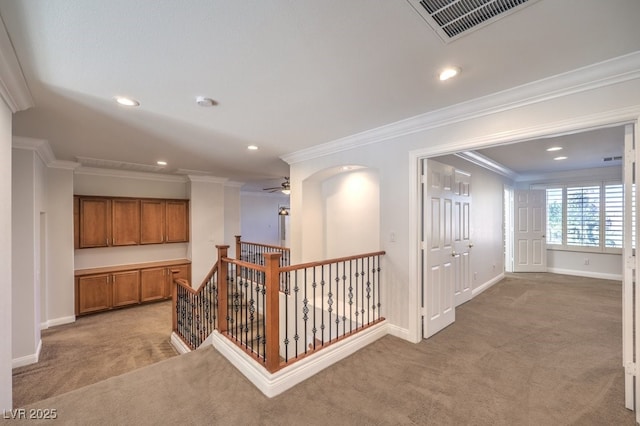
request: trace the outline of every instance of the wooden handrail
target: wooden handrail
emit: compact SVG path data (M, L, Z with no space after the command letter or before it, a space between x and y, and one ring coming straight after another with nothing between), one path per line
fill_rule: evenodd
M258 270L262 272L266 272L266 266L253 263L226 257L225 255L224 260L224 261L235 265L241 267ZM267 254L271 254L269 253L265 253L265 255Z
M310 262L301 264L286 266L280 268L280 272L287 272L295 270L314 267L346 261L359 259L363 258L384 255L387 253L384 251L377 251L379 252L374 252L331 259L320 261Z
M287 251L291 250L287 247L272 245L260 243L241 241L241 236L237 235L238 236L235 236L237 245L241 243L245 244L249 244L261 247L270 248ZM236 257L238 257L240 252L236 251Z

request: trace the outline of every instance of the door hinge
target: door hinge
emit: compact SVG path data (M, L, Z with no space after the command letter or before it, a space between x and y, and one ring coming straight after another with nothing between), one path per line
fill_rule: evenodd
M625 374L632 376L636 376L637 374L636 368L636 364L632 362L627 362L629 363L625 364Z

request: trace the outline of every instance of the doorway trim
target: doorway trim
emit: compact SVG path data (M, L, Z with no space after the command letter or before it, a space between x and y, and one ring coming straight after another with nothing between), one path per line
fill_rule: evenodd
M425 158L453 154L457 152L526 141L547 137L553 137L582 132L599 128L618 126L629 124L640 125L637 121L640 114L639 105L574 118L562 121L542 124L526 128L465 139L444 145L436 145L409 151L409 254L408 331L408 340L418 343L422 340L421 334L420 261L421 245L420 238L420 161Z

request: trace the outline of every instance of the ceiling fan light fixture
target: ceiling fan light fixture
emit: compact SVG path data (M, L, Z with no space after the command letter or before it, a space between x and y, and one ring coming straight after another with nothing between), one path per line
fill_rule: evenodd
M281 192L286 195L290 195L291 192L290 189L286 188L288 189L282 189L282 191Z

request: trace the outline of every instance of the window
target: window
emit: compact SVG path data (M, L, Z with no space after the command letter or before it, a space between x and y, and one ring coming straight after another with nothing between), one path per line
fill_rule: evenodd
M619 183L610 183L606 183L579 186L571 185L546 187L547 215L547 244L560 248L591 251L595 250L616 252L622 248L624 243L624 198L623 185Z
M605 186L605 216L604 220L605 226L605 247L614 247L621 248L623 245L623 226L624 220L623 197L623 186L620 184L610 184Z
M563 242L563 188L550 188L546 190L547 206L547 243L561 245Z
M571 187L566 189L567 195L566 221L567 225L567 235L566 244L570 246L582 246L599 247L600 243L600 186L590 186L588 187Z

